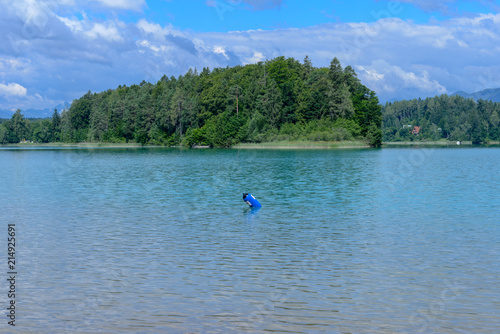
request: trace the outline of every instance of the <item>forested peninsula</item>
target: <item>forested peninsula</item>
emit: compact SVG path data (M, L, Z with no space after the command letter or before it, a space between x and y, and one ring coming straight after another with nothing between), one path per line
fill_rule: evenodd
M19 109L10 119L0 124L0 143L17 143L25 141L40 143L58 142L79 143L139 143L145 145L230 147L239 143L256 143L280 141L362 141L377 148L382 142L382 108L375 93L362 84L351 66L342 67L338 59L334 57L329 67L315 68L307 55L302 63L292 58L279 57L268 61L248 65L213 69L205 68L200 72L193 68L179 78L163 76L155 85L144 81L138 85L122 86L99 93L88 93L73 102L68 110L54 111L52 118L31 120L25 119Z

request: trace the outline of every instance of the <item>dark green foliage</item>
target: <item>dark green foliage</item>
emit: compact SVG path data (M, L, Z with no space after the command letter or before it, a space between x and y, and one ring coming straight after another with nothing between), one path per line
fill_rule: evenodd
M50 119L42 119L31 123L32 125L31 124L32 130L31 128L32 135L31 133L31 138L34 142L43 143L47 143L51 141L52 137L52 133L51 128L52 128L52 124Z
M4 125L0 123L0 145L3 144L7 144L7 140L8 130Z
M345 83L344 77L344 73L339 60L335 57L330 64L328 76L334 89L338 89L342 85Z
M5 130L3 130L4 134L3 135L2 142L7 143L19 143L20 141L27 140L31 140L30 125L30 121L24 118L25 117L21 114L21 110L18 109L12 116L11 119L4 123Z
M368 129L366 138L369 145L373 147L380 147L382 144L382 132L380 128L373 123L371 123Z
M52 121L50 126L51 130L50 140L49 141L53 142L57 142L61 140L61 118L57 110L58 109L55 109L52 117Z
M227 113L222 113L208 120L204 127L201 129L204 133L204 142L209 145L215 147L230 147L233 145L238 143L237 137L238 131L242 124L240 119L233 114L229 114L229 112L225 112Z
M69 111L69 116L70 128L71 130L70 135L73 141L78 142L85 141L87 136L88 131L90 122L90 118L92 111L92 106L91 95L90 91L78 100L74 101Z
M348 65L344 70L336 57L329 68L315 68L307 56L302 63L292 58L279 57L272 60L255 64L229 68L204 69L199 73L195 70L190 70L184 75L177 78L164 76L155 84L144 82L138 85L125 86L99 93L88 93L72 103L71 107L59 114L56 110L51 119L35 121L24 126L19 125L20 114L0 127L0 141L5 142L18 142L24 138L40 142L55 141L78 142L130 142L159 145L208 145L214 147L229 147L239 142L258 142L278 140L324 140L328 141L364 139L377 133L370 126L381 127L381 108L374 93L359 82L353 69Z
M424 140L431 141L443 140L462 141L470 141L475 144L500 140L499 120L500 103L482 100L476 101L459 96L440 95L433 98L406 100L386 104L383 109L383 127L384 141L420 141ZM416 126L420 127L419 135L411 133Z

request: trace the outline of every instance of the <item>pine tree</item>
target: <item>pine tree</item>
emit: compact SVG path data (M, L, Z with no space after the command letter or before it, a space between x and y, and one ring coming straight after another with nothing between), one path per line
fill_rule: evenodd
M50 141L55 142L57 142L61 140L61 118L59 114L57 109L54 109L54 112L52 116L51 123L51 136Z

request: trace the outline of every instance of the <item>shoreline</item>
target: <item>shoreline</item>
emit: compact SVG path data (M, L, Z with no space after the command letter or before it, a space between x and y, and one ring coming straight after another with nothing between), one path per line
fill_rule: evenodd
M321 149L365 149L371 147L364 142L360 141L323 142L309 141L279 141L275 142L251 143L238 143L228 149ZM193 149L197 150L202 149L210 149L210 147L201 145L192 147L174 146L146 145L135 143L59 143L26 143L6 144L0 145L0 147L25 148L52 148L123 148L159 148L182 149ZM491 142L484 144L474 145L469 141L461 142L458 146L456 141L431 141L427 142L421 141L407 141L403 142L383 142L382 148L433 146L444 147L469 147L478 146L483 147L500 145L500 142Z
M457 141L406 141L402 142L384 142L382 147L401 146L444 146L448 147L449 146L456 147L465 146L469 147L476 146L482 146L499 145L500 143L495 141L493 142L484 143L478 144L474 144L470 141L461 141L460 144L457 144Z
M350 141L336 142L318 142L310 141L312 142L304 141L280 141L278 142L248 143L242 143L235 145L230 148L235 149L341 149L364 148L370 148L370 146L363 142Z
M472 142L468 141L464 141L457 145L457 141L403 141L401 142L383 142L383 146L437 146L472 146Z
M49 147L47 148L54 147L66 147L70 148L72 147L95 148L127 148L154 147L158 146L144 146L140 144L132 143L65 143L57 142L55 143L24 143L6 144L0 145L0 147Z
M348 141L342 142L329 142L285 141L281 141L279 142L249 143L241 143L228 148L215 148L218 149L342 149L365 148L370 148L370 146L363 142ZM197 145L193 147L173 146L147 145L143 145L135 143L18 143L14 144L10 144L0 145L0 147L25 148L95 148L160 148L183 149L191 149L198 150L211 149L209 146Z

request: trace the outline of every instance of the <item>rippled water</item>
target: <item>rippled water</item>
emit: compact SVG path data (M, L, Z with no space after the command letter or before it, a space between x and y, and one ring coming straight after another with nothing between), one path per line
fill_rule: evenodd
M17 251L18 267L16 332L51 333L108 333L117 332L152 333L395 333L494 333L500 328L500 216L500 148L341 150L185 150L154 148L130 149L24 149L0 148L0 207L2 226L1 249L6 249L7 223L16 223L18 236ZM241 193L252 192L264 206L259 210L250 210L242 200ZM10 331L5 315L6 293L2 293L4 302L0 331ZM6 277L6 250L1 273ZM5 280L0 289L7 292Z

